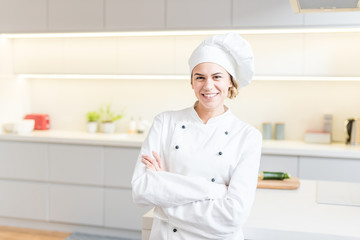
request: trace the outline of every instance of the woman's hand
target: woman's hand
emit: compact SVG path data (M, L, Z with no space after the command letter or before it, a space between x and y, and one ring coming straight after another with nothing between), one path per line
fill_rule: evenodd
M150 169L156 171L165 171L164 167L163 166L162 160L159 156L155 151L152 151L152 153L155 159L154 159L147 155L142 155L142 161L146 166L147 169Z

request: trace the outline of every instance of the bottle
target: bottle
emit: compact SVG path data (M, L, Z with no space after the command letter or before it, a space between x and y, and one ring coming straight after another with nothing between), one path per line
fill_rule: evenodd
M136 126L136 122L132 116L131 119L129 123L128 133L131 134L136 134L137 132Z
M144 122L141 117L140 117L137 122L137 133L142 134L145 132L145 126Z
M331 135L332 131L332 115L330 114L324 114L323 125L323 131L327 133L330 133Z

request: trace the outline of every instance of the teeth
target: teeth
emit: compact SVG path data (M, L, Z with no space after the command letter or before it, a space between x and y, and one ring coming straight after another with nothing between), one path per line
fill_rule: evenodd
M214 93L212 94L203 94L204 96L210 98L215 96L216 95L218 94Z

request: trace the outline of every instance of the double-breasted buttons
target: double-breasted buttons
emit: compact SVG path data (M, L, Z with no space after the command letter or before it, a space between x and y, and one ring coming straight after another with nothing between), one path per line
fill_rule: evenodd
M185 129L187 127L184 125L182 125L182 129Z
M225 135L228 135L230 133L227 131L225 131Z
M218 154L218 155L222 155L223 153L220 151Z
M177 145L176 144L175 149L179 149L179 146Z
M177 229L175 228L174 227L173 232L177 232Z
M215 178L212 178L211 181L214 182L215 182Z

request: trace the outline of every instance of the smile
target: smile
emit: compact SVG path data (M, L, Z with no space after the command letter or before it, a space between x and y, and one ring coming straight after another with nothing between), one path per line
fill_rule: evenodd
M206 94L200 94L206 98L210 98L209 99L214 97L218 95L218 93L210 93Z

